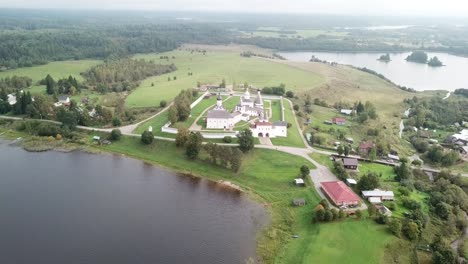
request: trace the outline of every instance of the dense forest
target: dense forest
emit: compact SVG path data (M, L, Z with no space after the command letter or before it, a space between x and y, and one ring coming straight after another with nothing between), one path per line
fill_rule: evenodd
M124 57L137 53L162 52L172 50L185 43L222 44L234 43L255 45L278 50L303 50L356 52L365 51L393 52L408 51L410 47L400 43L410 43L413 47L418 46L427 51L439 51L468 55L468 32L462 28L452 28L416 27L395 31L380 32L348 27L353 25L357 27L369 26L375 18L341 18L322 16L308 16L290 17L286 15L279 20L277 16L265 15L250 15L230 14L216 15L212 14L139 12L92 12L20 10L0 10L0 70L42 64L52 61L91 58L105 59L111 57ZM347 34L339 37L333 35L321 34L311 37L298 37L294 38L253 36L245 38L245 32L262 32L269 31L258 27L279 27L275 32L292 34L300 29L331 31L339 29ZM431 45L433 40L431 36L436 36L438 45ZM187 20L179 19L179 17L191 17ZM414 21L408 24L418 24Z
M137 86L140 81L148 77L168 73L176 70L176 66L174 64L166 65L157 64L153 61L138 60L130 59L121 59L117 60L113 60L107 61L103 64L97 65L86 72L82 74L90 85L97 85L98 90L103 93L107 92L107 90L111 89L116 92L130 90Z
M94 17L90 19L84 16L67 18L60 16L55 19L38 19L20 16L11 18L7 16L0 19L0 69L6 69L36 65L58 60L75 60L87 58L96 58L121 57L137 53L163 52L172 50L184 43L227 43L231 33L215 24L199 23L194 24L182 23L146 23L142 20L136 23L122 17L119 23L108 23L104 17ZM112 17L111 21L116 18Z

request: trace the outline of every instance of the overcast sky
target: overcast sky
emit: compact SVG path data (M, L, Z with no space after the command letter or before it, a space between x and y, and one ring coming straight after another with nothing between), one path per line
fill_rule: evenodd
M69 8L92 9L116 9L139 10L177 10L181 11L190 10L246 12L312 13L370 15L395 15L440 16L468 16L468 1L464 0L346 0L0 0L0 7L41 8Z

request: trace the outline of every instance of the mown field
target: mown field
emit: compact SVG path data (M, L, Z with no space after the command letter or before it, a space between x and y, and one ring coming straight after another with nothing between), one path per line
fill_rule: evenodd
M324 81L323 77L315 73L293 68L286 65L259 58L246 58L239 55L240 51L227 49L222 51L219 50L213 51L208 50L205 55L199 52L193 52L183 49L160 54L142 54L134 57L137 58L152 59L159 63L166 64L174 63L178 69L176 72L160 76L149 78L143 81L139 87L129 95L126 101L126 107L148 107L158 105L161 100L171 101L181 90L196 87L197 82L209 84L213 83L218 84L224 79L228 85L234 82L238 84L246 82L258 87L271 86L275 86L282 83L286 84L287 89L296 90L304 90L308 88L312 88L320 84ZM168 56L170 59L160 59L160 56ZM193 72L193 76L188 74ZM176 80L172 79L176 76ZM171 77L171 81L167 80Z
M98 60L78 60L76 61L61 61L51 62L47 64L38 66L20 68L12 70L0 71L0 78L17 75L18 76L27 76L31 78L35 82L39 81L45 78L47 74L50 74L54 79L58 79L67 77L71 75L79 80L77 81L82 81L83 79L80 73L85 71L94 66L102 62Z

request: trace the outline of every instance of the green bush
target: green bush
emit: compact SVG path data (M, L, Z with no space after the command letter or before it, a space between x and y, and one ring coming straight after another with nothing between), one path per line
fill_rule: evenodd
M231 143L232 142L232 138L230 136L226 136L223 138L223 142L227 143Z
M115 141L121 140L120 139L122 135L121 131L118 129L113 129L110 134L109 137L110 140Z

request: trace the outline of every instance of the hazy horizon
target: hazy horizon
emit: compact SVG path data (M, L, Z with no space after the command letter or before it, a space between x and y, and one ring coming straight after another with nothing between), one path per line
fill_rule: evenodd
M14 3L10 0L0 0L0 8L41 9L65 9L88 10L118 10L141 11L193 11L216 12L249 13L281 13L306 14L351 15L360 15L377 16L381 15L392 16L447 16L468 17L468 2L464 3L456 0L447 0L442 2L426 1L417 0L413 1L395 0L391 1L375 0L318 0L314 1L300 0L279 0L274 2L263 0L197 0L193 1L187 0L158 1L144 0L135 0L131 1L123 0L83 0L79 2L73 1L47 0L16 0Z

